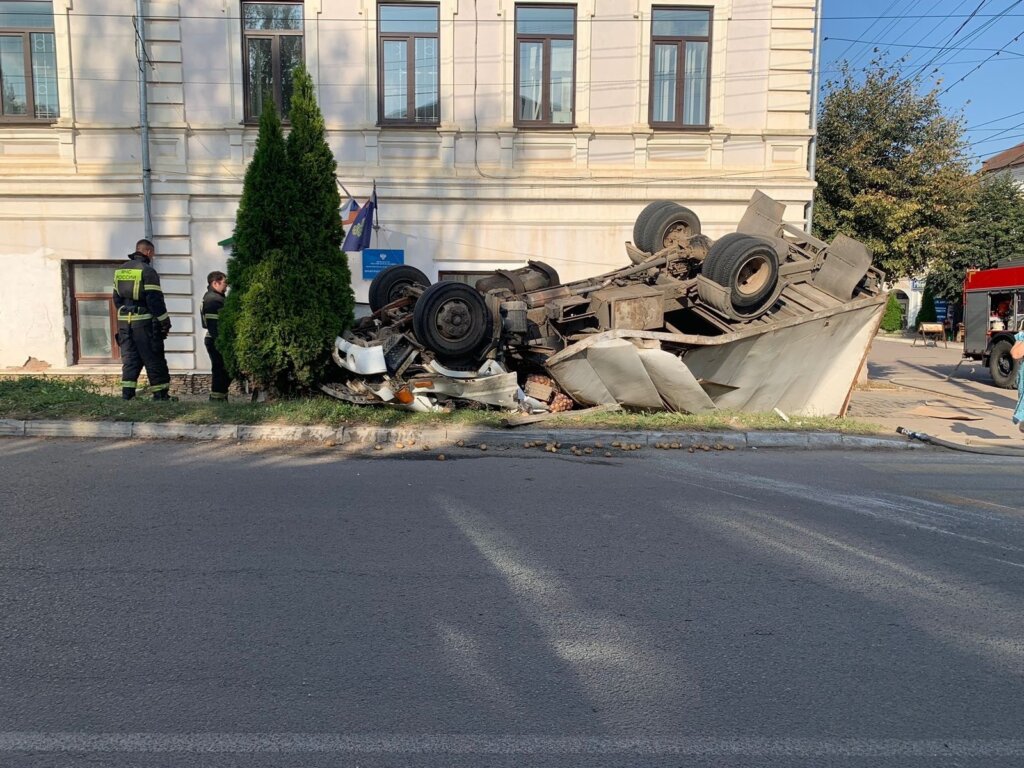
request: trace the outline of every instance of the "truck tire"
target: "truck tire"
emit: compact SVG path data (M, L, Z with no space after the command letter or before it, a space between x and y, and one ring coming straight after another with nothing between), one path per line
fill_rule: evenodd
M727 276L718 274L719 269L726 259L726 251L730 249L734 243L745 240L749 240L751 236L741 233L734 232L725 235L714 242L710 248L702 266L702 273L709 279L721 284Z
M641 250L647 251L641 244L644 240L644 231L652 215L657 211L676 205L673 201L663 200L658 200L647 205L638 216L633 227L633 244Z
M643 252L656 253L664 248L684 241L701 233L701 226L699 218L693 211L677 204L653 210L644 229L642 243L637 245Z
M391 303L401 297L401 290L412 285L417 285L425 288L430 286L430 280L423 272L416 268L408 265L395 265L387 268L378 273L372 280L368 290L368 300L371 311L375 312L384 306Z
M778 254L771 245L757 238L749 237L731 239L722 249L709 251L703 270L705 276L729 290L731 303L737 310L748 310L758 307L774 293L778 278Z
M993 380L996 385L1003 388L1012 389L1017 386L1017 379L1020 362L1012 359L1010 352L1013 343L1007 339L1001 339L992 345L989 357L989 369Z
M434 353L443 361L454 362L463 362L476 356L490 340L493 322L483 296L470 285L453 281L441 281L426 289L415 305L413 317L413 332L421 344Z

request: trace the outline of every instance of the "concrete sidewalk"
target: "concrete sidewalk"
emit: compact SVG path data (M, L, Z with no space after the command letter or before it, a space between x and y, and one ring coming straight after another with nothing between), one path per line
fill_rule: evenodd
M912 344L910 339L890 339L880 336L875 339L868 357L868 383L854 391L847 416L852 419L879 424L895 431L898 426L964 445L1024 448L1024 436L1011 421L1017 395L1017 391L995 387L987 370L979 361L962 361L962 343L949 342L948 348L941 342L937 345Z

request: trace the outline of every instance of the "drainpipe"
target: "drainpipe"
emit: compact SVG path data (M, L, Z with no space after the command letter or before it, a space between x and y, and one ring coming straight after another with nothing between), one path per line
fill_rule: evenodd
M822 0L815 0L815 22L814 43L812 53L812 67L810 124L811 136L808 149L808 171L810 180L814 182L816 171L817 124L821 36L822 20ZM808 234L812 234L812 227L814 203L812 190L812 197L805 210L805 230Z
M143 8L143 0L136 0L136 11L135 24L137 57L139 68L139 109L141 133L141 153L144 220L144 237L151 240L153 236L151 205L151 177L149 141L148 104L146 66L147 58L145 47Z

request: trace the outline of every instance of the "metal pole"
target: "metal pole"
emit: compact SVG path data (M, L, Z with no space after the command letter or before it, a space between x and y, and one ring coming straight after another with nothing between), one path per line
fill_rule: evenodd
M139 109L141 133L141 154L144 221L144 238L152 239L153 233L151 206L151 176L149 144L148 101L146 67L147 57L145 46L143 8L143 0L136 0L136 13L135 24L137 57L139 68Z
M811 136L808 149L808 171L810 180L814 183L816 170L817 126L821 36L822 20L822 6L823 0L815 0L815 23L814 42L812 54L812 72L811 89L810 124ZM806 207L805 222L805 230L808 234L812 233L814 201L812 188L812 197Z

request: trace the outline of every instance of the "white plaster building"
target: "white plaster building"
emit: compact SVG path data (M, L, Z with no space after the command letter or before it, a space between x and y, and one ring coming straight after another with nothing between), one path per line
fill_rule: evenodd
M755 188L787 203L789 221L801 223L813 188L808 172L815 0L707 0L693 4L640 0L314 0L259 3L246 0L156 0L143 4L154 239L173 329L167 344L171 372L209 371L197 315L207 272L224 266L242 181L255 142L260 83L270 87L279 106L287 98L289 69L302 58L313 76L342 183L362 203L376 182L379 210L374 247L403 249L406 261L434 277L520 265L541 258L570 280L623 264L635 216L652 199L673 199L695 209L711 237L733 229ZM118 370L109 304L112 264L122 260L144 233L140 114L133 3L123 0L3 0L0 4L0 334L0 369L22 366L30 356L59 370ZM356 300L366 300L360 254L351 254Z

